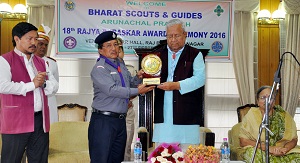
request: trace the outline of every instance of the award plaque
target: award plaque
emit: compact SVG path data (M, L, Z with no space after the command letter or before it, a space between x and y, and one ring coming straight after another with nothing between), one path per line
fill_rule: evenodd
M159 85L160 83L160 76L162 64L162 62L159 56L161 55L158 53L149 53L144 55L143 54L143 58L141 62L141 66L144 72L143 79L143 84L152 85Z

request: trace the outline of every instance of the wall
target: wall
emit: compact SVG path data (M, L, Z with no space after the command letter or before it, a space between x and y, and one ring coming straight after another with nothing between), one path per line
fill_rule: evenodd
M87 120L89 120L90 117L91 105L93 97L93 91L92 82L90 77L90 73L96 61L96 58L92 59L69 58L54 58L57 60L59 72L59 89L57 94L57 98L58 106L67 103L77 103L81 105L87 106L89 108ZM137 60L126 60L126 64L134 66L136 70L138 66ZM133 101L135 106L137 106L137 98ZM54 51L54 45L53 48Z
M224 63L218 63L206 62L207 76L206 85L205 108L206 116L205 118L206 122L206 126L212 130L215 134L215 147L219 148L224 137L228 137L228 130L230 130L232 126L238 123L237 113L236 110L239 105L240 107L240 100L239 96L235 77L232 62Z

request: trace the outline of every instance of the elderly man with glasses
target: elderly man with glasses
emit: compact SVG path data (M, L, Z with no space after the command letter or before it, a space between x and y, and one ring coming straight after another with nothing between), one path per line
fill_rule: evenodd
M163 142L170 143L179 143L184 152L190 144L200 144L200 136L199 127L201 119L201 98L202 94L200 89L205 83L205 67L202 53L197 49L186 44L186 40L187 34L184 22L178 19L173 19L168 22L166 26L166 31L167 45L161 52L162 67L161 72L161 84L155 89L154 112L154 124L153 142L156 142L156 146Z

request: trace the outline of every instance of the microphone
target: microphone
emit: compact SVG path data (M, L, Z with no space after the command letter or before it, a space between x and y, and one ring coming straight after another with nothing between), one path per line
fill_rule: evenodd
M280 72L283 60L284 55L287 54L291 54L292 56L298 64L300 67L300 64L296 57L295 56L292 52L284 52L281 56L281 58L280 58L277 70L275 73L274 78L274 83L276 83L280 84L281 80L280 76Z
M282 63L283 55L279 61L278 67L274 75L274 83L276 83L280 84L281 81L280 72L282 65Z
M291 54L292 56L298 64L299 65L300 65L299 61L298 61L292 52L284 52L281 56L281 58L280 58L278 66L276 71L274 75L274 80L272 89L272 93L274 88L275 88L276 85L276 91L280 90L279 89L279 86L281 82L280 71L282 66L283 58L285 54Z
M281 57L279 61L279 63L276 71L274 75L274 80L271 91L271 95L274 96L272 97L270 95L268 99L268 104L271 104L272 100L271 102L272 99L274 97L273 101L274 103L275 99L278 89L279 91L279 86L281 81L280 72L282 64L283 57L285 53L281 56Z

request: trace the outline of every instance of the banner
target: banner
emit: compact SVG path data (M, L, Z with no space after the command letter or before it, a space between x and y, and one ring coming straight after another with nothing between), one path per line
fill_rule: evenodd
M119 1L121 0L57 0L57 18L56 51L57 55L72 56L76 55L85 58L98 56L98 50L94 40L100 33L110 30L115 31L124 41L124 49L125 55L135 54L134 48L150 48L158 45L159 41L166 39L166 22L172 19L179 19L185 22L187 34L187 44L199 49L209 49L209 53L207 58L215 58L230 59L230 54L232 15L232 0L224 1L155 1L133 0Z

